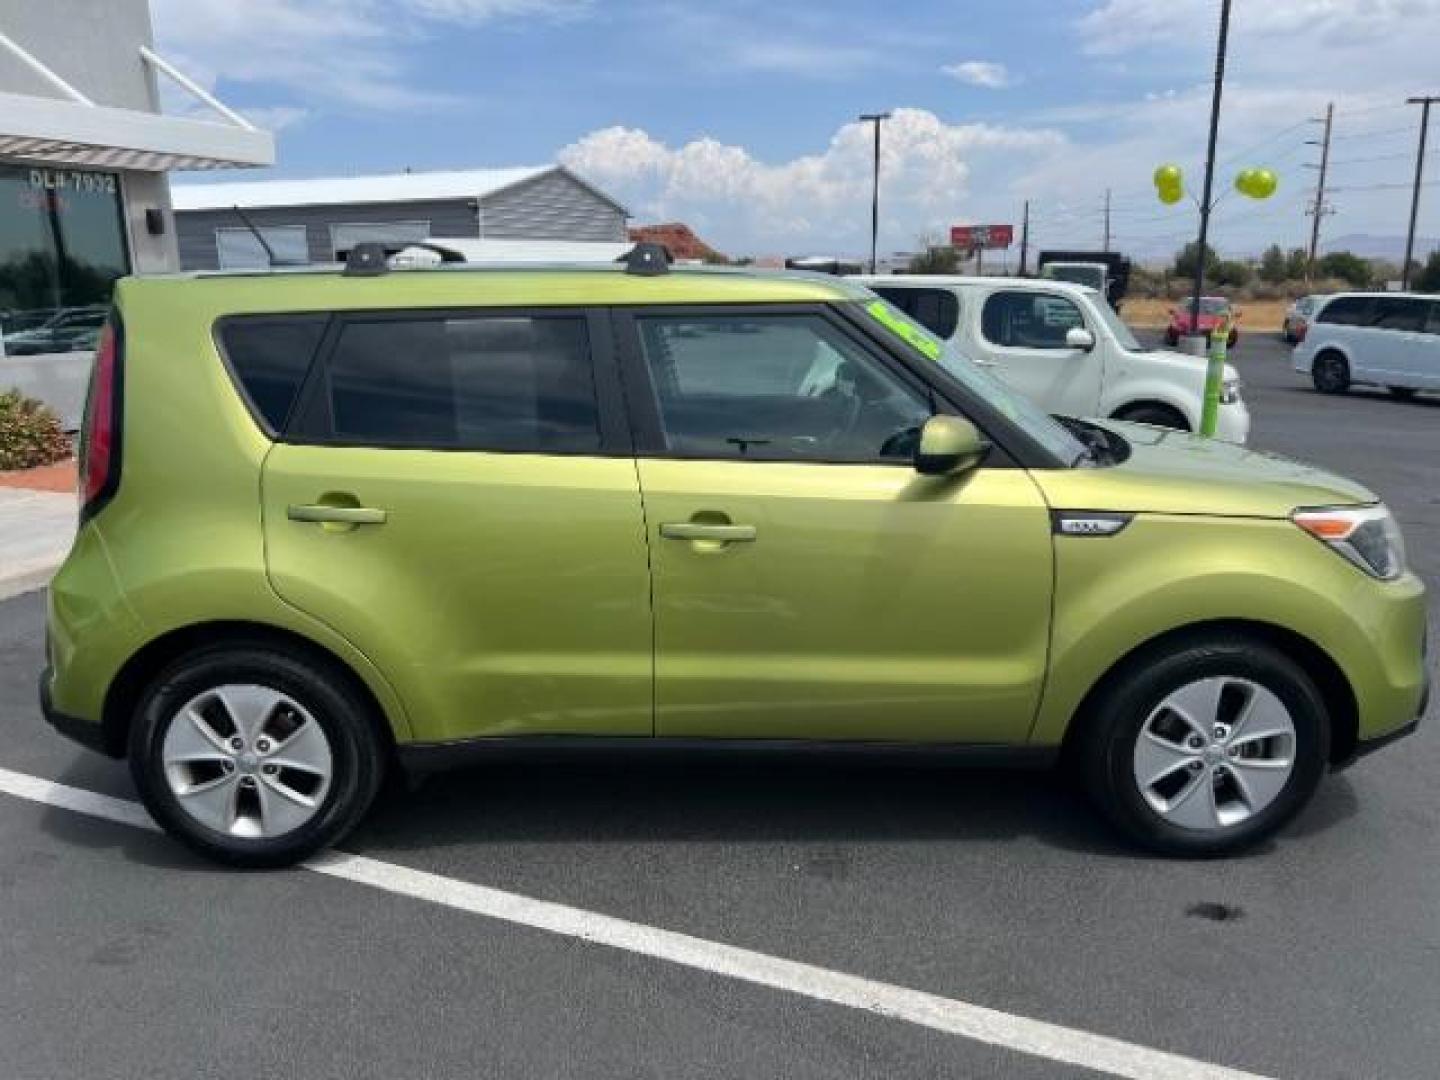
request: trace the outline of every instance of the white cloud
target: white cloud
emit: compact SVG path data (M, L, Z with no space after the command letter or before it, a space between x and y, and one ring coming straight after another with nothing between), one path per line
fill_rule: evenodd
M682 218L719 245L741 253L803 250L858 251L865 245L874 146L870 125L850 122L838 129L823 152L776 163L762 162L744 148L703 137L673 148L638 128L612 127L591 133L560 152L561 161L627 201L643 220ZM1063 144L1062 137L1050 130L1005 128L982 124L951 125L924 109L900 108L884 126L882 140L883 245L910 247L921 233L942 231L964 217L974 165L988 156L1052 152Z
M1004 64L996 62L970 60L942 67L941 72L970 85L990 89L1000 89L1012 85L1011 74Z

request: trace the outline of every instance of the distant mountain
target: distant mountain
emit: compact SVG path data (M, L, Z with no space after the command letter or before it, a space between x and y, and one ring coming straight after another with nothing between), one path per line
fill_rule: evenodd
M1365 258L1377 258L1390 260L1397 263L1403 258L1405 247L1405 236L1389 236L1355 233L1332 238L1326 238L1321 246L1322 253L1348 251ZM1423 262L1430 252L1440 248L1440 238L1416 236L1413 257Z

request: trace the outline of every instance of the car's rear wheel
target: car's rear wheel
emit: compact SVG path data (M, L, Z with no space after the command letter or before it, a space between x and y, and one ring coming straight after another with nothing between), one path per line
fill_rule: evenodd
M1319 392L1330 394L1338 394L1347 392L1351 382L1350 370L1345 357L1335 351L1325 351L1315 358L1312 368L1312 381Z
M1329 719L1322 697L1302 668L1275 647L1242 636L1195 640L1143 656L1128 665L1093 705L1082 733L1081 762L1087 788L1104 813L1121 831L1145 847L1167 854L1198 855L1232 853L1272 835L1309 801L1324 771L1329 751Z
M375 796L383 773L383 750L366 702L331 669L263 646L216 648L189 654L171 665L150 687L139 707L130 738L131 771L147 809L171 835L205 856L236 866L272 867L292 864L337 841L357 823Z
M1160 403L1141 403L1123 408L1115 414L1116 419L1174 429L1181 431L1190 431L1189 425L1184 416L1176 408Z
M1173 348L1177 346L1179 341L1179 337L1178 333L1172 330L1167 330L1164 337L1165 342L1167 346Z
M1394 386L1387 387L1390 394L1399 400L1410 400L1414 398L1417 392L1414 388Z

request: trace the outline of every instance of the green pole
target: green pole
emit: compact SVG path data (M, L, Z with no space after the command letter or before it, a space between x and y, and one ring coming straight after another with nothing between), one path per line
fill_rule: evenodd
M1229 316L1220 319L1211 335L1204 392L1200 434L1207 437L1213 437L1217 426L1219 406L1228 351L1228 339L1230 328ZM1198 325L1199 318L1198 307L1194 321Z

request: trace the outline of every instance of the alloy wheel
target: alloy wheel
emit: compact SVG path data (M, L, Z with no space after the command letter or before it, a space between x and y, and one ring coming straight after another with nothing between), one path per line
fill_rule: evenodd
M1190 682L1167 695L1142 724L1133 749L1133 776L1146 804L1167 823L1188 830L1213 831L1231 828L1257 815L1277 799L1294 773L1296 760L1296 728L1289 711L1277 695L1257 682L1244 678L1214 677Z
M165 779L180 808L196 822L214 831L241 838L268 839L288 834L307 824L320 810L333 778L333 758L330 743L319 723L305 708L286 694L266 686L229 684L212 688L190 700L171 717L160 749Z

